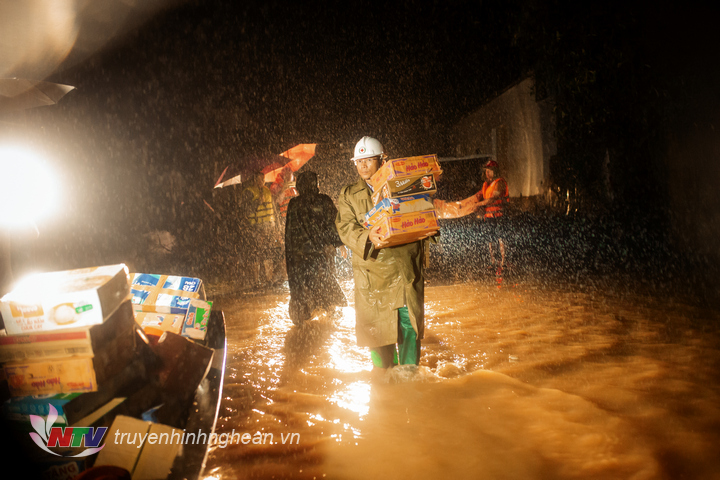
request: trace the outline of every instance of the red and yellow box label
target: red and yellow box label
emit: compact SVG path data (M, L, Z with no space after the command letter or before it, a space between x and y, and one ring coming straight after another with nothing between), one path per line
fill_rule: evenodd
M370 183L376 192L389 180L400 177L433 174L436 180L442 172L436 154L394 159L386 161L371 178Z
M413 242L430 233L439 230L439 226L435 209L402 214L389 215L377 224L380 225L379 232L383 239L389 242L389 246L399 245Z

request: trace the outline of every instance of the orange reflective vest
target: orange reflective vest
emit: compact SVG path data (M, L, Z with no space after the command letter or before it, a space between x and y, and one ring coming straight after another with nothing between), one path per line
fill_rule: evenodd
M486 200L492 197L497 188L504 188L499 197L485 206L485 218L495 218L503 216L505 204L509 202L509 190L506 181L501 177L494 180L492 183L484 182L481 193L484 200Z

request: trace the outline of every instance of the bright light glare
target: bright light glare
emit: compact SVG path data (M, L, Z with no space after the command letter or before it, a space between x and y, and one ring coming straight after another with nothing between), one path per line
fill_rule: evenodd
M58 201L58 181L49 166L36 154L28 150L16 147L0 147L0 226L9 227L31 224L53 213Z
M331 401L336 403L339 406L358 413L362 417L369 413L370 392L371 388L369 384L365 382L355 382L347 386L346 390L337 394L330 398ZM338 423L340 421L336 419L334 423Z

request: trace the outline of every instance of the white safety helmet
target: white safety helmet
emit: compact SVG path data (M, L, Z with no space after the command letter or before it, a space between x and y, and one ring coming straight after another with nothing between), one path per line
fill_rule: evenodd
M371 157L380 156L382 161L384 159L388 156L385 154L383 145L376 139L365 135L356 145L354 151L354 157L350 160L354 161Z

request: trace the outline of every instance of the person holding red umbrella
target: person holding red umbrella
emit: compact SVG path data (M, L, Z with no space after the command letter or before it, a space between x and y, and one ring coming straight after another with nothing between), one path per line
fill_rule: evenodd
M250 237L248 255L252 262L253 286L260 287L273 282L275 275L275 264L280 255L281 245L281 237L277 217L277 211L270 191L265 185L263 173L258 171L252 176L252 184L243 190L241 204ZM265 275L261 274L263 269L266 271ZM261 279L265 276L266 280Z

